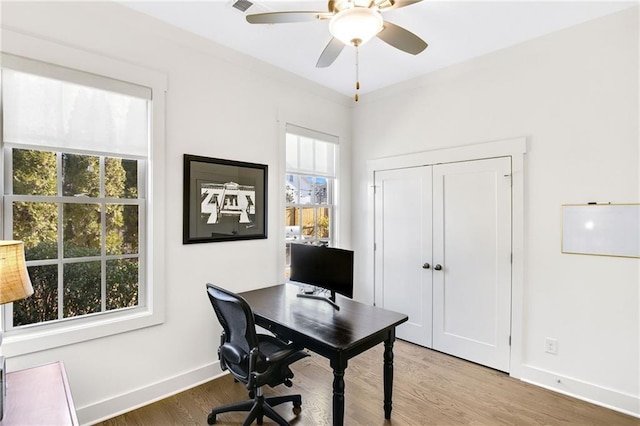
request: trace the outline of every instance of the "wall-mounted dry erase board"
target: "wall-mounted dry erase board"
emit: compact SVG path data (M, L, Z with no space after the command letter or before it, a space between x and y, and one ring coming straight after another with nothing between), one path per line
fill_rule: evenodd
M629 257L640 257L640 204L588 204L584 205L562 205L562 252L566 253Z

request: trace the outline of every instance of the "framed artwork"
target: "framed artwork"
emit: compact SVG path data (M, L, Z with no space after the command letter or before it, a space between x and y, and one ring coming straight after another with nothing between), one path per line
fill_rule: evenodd
M200 243L267 238L267 165L258 164L184 154L183 221L183 244Z

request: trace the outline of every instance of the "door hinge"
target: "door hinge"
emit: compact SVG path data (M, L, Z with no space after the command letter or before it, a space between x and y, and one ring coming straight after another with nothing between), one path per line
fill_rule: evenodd
M375 252L377 249L377 245L378 244L374 243L374 248L373 246Z
M511 335L509 335L508 339L508 343L510 347L511 345Z
M510 253L510 262L512 265L513 261L513 253Z

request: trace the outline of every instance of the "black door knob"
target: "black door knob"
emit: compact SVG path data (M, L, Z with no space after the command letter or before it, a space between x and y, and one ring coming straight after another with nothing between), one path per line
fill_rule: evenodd
M428 269L430 268L430 264L427 262L423 264L422 267L424 269Z
M434 269L439 271L442 270L442 266L439 264L438 264L434 266Z

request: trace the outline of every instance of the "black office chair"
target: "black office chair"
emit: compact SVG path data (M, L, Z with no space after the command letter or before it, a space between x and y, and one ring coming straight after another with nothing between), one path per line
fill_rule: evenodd
M249 413L242 426L249 426L255 419L259 425L263 423L263 417L266 416L282 426L289 426L288 422L271 407L287 402L293 402L293 411L297 416L301 409L301 395L292 395L264 398L262 386L267 385L274 387L281 384L291 387L293 375L289 365L309 355L300 348L272 336L256 333L253 311L241 296L207 283L207 293L219 321L223 328L218 354L222 369L230 372L237 381L244 383L249 391L250 400L230 404L213 409L207 419L209 425L215 424L217 415L225 412L238 411L249 411Z

